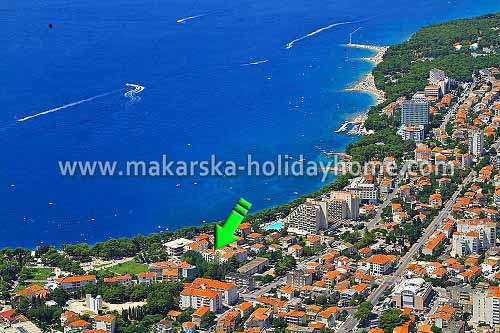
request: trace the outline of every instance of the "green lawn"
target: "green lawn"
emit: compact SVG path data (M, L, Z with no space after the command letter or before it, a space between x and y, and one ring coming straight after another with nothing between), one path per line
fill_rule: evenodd
M33 277L32 280L45 280L51 276L53 275L53 269L49 268L33 268L35 269L31 269L33 273Z
M23 282L26 280L37 280L42 281L46 280L54 274L53 269L49 268L26 267L21 271L20 278L20 282L15 289L17 291L24 289L29 286L36 284L42 285L45 283L39 282L33 283Z
M25 267L24 267L21 272L19 277L20 281L29 280L46 280L51 276L54 274L53 269L49 268L26 267Z
M118 275L123 275L128 273L131 274L137 274L142 272L146 272L148 270L148 266L144 264L138 263L134 260L130 260L130 261L120 264L111 267L106 270L108 270Z

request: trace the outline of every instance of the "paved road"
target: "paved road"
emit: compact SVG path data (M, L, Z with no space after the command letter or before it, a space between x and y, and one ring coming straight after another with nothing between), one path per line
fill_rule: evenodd
M383 212L384 208L388 206L392 201L392 200L399 190L399 185L397 185L395 189L388 195L382 204L378 207L376 215L367 223L366 222L366 227L368 231L370 231L376 228L381 219L381 215Z
M285 285L286 281L286 276L277 279L267 284L262 285L259 289L256 289L249 293L241 294L240 295L244 300L249 301L253 301L257 297L261 296L266 293L268 293L271 289L276 288L282 285ZM306 268L306 262L312 262L316 261L320 258L322 254L318 254L311 257L306 258L305 260L297 263L296 269L302 269Z
M256 289L249 293L241 294L239 295L246 301L254 301L257 297L261 296L266 293L268 293L271 289L276 288L281 285L285 284L286 280L286 277L282 277L280 278L275 280L270 283L266 284L262 286L258 289Z
M465 98L465 96L468 96L470 92L475 86L475 81L472 83L468 84L466 88L460 97L459 100L451 109L446 115L443 122L440 127L441 129L445 129L447 124L451 118L452 115L454 115L458 108L463 102Z
M440 212L429 225L425 230L418 242L414 244L404 256L400 258L398 267L392 275L385 277L384 281L368 296L367 300L376 305L386 289L392 287L396 282L400 280L406 268L413 259L413 258L433 233L442 223L445 218L446 218L462 189L464 184L466 184L471 181L475 173L473 170L465 179L463 183L458 188L447 202ZM347 333L352 331L359 322L351 314L339 328L338 333Z

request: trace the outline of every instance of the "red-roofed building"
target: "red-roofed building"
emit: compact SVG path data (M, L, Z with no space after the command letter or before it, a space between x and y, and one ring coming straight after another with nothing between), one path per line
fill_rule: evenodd
M233 305L237 303L239 297L236 285L233 283L227 282L223 282L216 280L204 278L196 278L192 283L191 288L201 289L214 290L218 291L222 293L222 299L225 304L229 305Z
M112 333L115 331L116 325L116 319L114 315L108 314L103 316L99 316L99 315L94 318L95 322L94 323L94 328L98 330L102 330L108 332L108 333Z
M130 274L126 274L126 275L119 276L108 278L104 278L104 283L107 284L112 284L129 285L133 284L132 280L132 276Z
M370 266L370 275L376 276L380 276L386 274L390 269L392 265L396 260L396 256L392 255L389 255L377 254L368 258L366 261Z
M148 283L150 284L155 282L156 280L156 273L152 272L145 272L137 274L139 284L140 283Z
M76 276L60 278L56 279L55 281L58 286L59 287L68 290L72 290L77 289L89 284L93 284L93 285L97 284L97 279L95 275L87 275L83 276Z
M190 308L197 309L203 306L207 307L213 312L219 312L222 308L222 292L214 290L206 289L184 288L184 289L181 293L180 307L183 309Z

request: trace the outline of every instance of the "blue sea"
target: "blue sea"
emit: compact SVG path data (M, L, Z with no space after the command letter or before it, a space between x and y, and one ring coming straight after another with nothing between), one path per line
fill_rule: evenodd
M252 212L283 203L323 187L320 177L126 177L62 177L57 162L67 160L159 160L164 153L172 160L194 161L208 159L212 153L222 160L244 161L249 152L258 160L275 160L278 154L288 154L297 160L302 153L308 161L323 158L317 147L338 151L357 138L334 133L340 124L367 109L374 101L370 95L342 91L371 69L371 64L356 59L369 55L370 51L346 49L343 45L354 30L353 42L387 45L403 41L421 26L452 19L500 11L499 0L408 1L404 0L324 0L310 1L292 0L212 1L190 0L71 0L6 0L0 2L0 146L0 246L35 246L45 243L95 242L121 236L129 236L224 219L238 198L243 197L253 203ZM123 96L126 81L146 86L139 101L134 102ZM21 123L15 120L66 105L63 109ZM113 91L109 95L68 106L73 103ZM296 40L288 50L286 44Z

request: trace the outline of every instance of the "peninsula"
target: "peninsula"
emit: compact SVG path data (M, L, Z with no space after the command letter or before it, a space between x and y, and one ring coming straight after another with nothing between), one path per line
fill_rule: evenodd
M374 77L371 72L361 77L363 78L350 87L345 90L348 91L359 91L368 93L374 96L376 100L376 105L382 104L385 100L385 94L383 90L378 89L375 83ZM367 49L375 52L374 56L362 58L360 59L371 62L376 66L383 61L383 57L389 47L385 46L366 45L360 44L349 43L345 45L352 48Z

